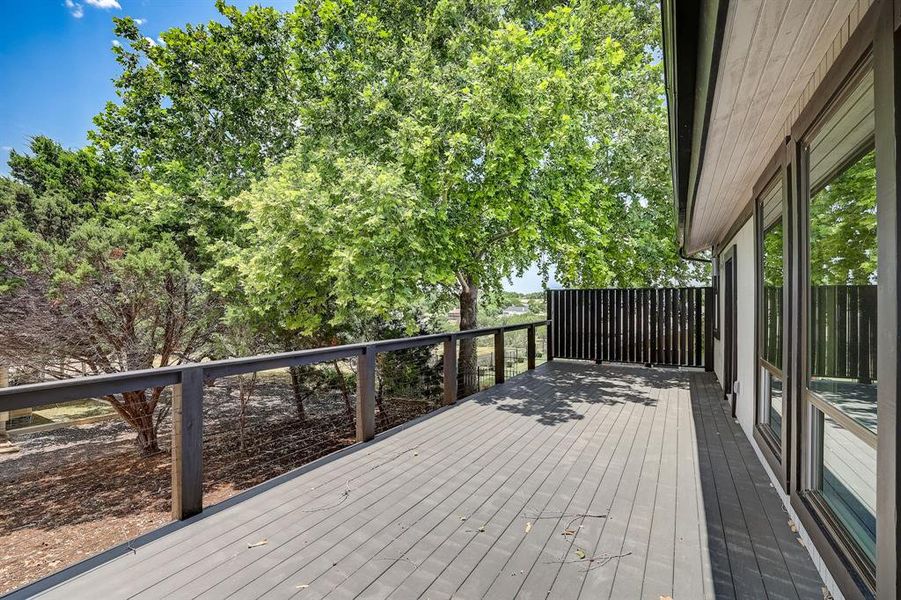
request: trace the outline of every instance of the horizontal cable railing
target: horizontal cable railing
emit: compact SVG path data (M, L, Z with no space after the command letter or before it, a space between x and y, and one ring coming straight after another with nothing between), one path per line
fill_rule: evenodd
M376 434L457 400L459 393L458 345L461 340L493 335L493 383L499 383L518 370L521 354L505 351L505 334L522 331L525 335L525 368L535 368L537 355L546 359L548 353L536 350L536 329L549 323L542 321L265 355L212 361L0 388L0 412L148 390L160 390L169 406L161 450L171 446L171 463L159 465L171 470L171 515L182 520L203 510L205 485L221 480L242 488L272 476L257 463L262 460L272 462L280 473L351 443L371 440ZM332 362L336 371L330 391L306 409L293 407L298 397L297 380L292 380L286 371ZM402 377L393 375L391 386L384 384L384 374L416 356L417 367ZM262 445L257 432L277 433L281 438L277 444ZM357 379L352 402L348 391L344 371ZM317 435L303 439L291 428L305 428ZM279 421L289 409L301 411ZM241 460L245 466L229 464ZM412 388L420 397L412 398Z

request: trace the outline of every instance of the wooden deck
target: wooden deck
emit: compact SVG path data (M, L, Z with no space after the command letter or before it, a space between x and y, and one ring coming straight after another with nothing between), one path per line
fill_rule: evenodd
M325 459L292 474L277 485L245 495L243 500L180 524L171 531L38 594L42 598L450 598L675 598L822 598L821 582L806 551L789 528L786 514L745 436L727 414L712 374L555 361L366 444Z

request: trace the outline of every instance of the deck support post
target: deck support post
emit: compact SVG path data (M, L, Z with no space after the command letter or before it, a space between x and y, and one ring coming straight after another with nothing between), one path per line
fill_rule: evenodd
M172 397L172 498L171 507L173 520L184 520L202 511L203 497L202 429L203 423L203 372L201 366L185 368L181 373L181 382L173 386Z
M15 452L19 449L10 443L7 431L7 424L11 416L9 411L0 411L0 454ZM9 367L0 363L0 388L5 388L9 386Z
M357 360L357 388L356 411L356 442L367 442L375 437L375 388L376 362L377 348L373 345L368 345Z
M530 325L527 331L527 369L531 370L536 368L536 326Z
M494 333L494 360L495 384L500 384L505 382L505 369L504 330L500 329Z
M450 405L456 402L458 392L457 389L457 372L458 368L457 361L457 346L456 337L452 335L444 343L443 370L443 382L444 390L443 401L445 405Z

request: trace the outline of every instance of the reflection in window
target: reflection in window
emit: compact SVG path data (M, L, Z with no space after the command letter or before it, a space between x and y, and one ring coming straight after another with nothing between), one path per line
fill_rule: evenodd
M817 411L821 442L822 470L820 478L820 490L824 499L846 526L848 532L871 561L875 560L876 526L876 451L855 435L821 412Z
M810 265L809 344L810 389L865 426L876 432L876 309L877 269L875 154L871 150L853 162L812 196L809 211Z
M769 427L777 440L781 440L783 407L783 385L781 380L764 367L761 367L761 395L764 414L762 419Z
M766 365L760 368L760 411L759 422L769 427L775 440L781 443L783 404L782 384L783 338L783 287L785 279L783 258L784 240L783 213L783 191L781 179L777 179L762 195L759 201L761 235L760 239L761 275L762 289L760 299L760 346L760 357Z
M813 479L817 491L863 553L872 561L875 553L876 465L873 437L864 428L877 432L876 371L877 220L875 152L873 148L874 119L873 72L868 70L819 129L809 147L808 268L809 273L807 334L808 354L808 388L812 392L816 425L812 438L816 461ZM864 427L851 427L852 421ZM849 423L839 425L847 416Z
M781 216L765 231L763 239L763 343L762 351L763 358L772 365L782 369L783 305L783 229Z

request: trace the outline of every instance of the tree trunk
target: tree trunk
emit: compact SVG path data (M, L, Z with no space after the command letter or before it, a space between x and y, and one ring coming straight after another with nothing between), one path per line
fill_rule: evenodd
M247 414L247 405L253 393L258 373L254 372L249 376L239 376L239 442L241 451L245 451L246 418Z
M351 419L354 415L354 408L351 403L350 398L350 391L348 387L342 371L337 360L333 364L337 375L339 384L344 401L347 414Z
M465 397L477 392L479 388L478 375L478 358L475 338L460 339L458 365L459 373L462 380L458 388L460 397ZM479 290L469 277L463 277L465 285L460 294L460 324L459 329L463 331L478 328L477 308Z
M109 396L105 397L112 405L117 412L136 432L136 445L141 456L150 456L160 452L158 440L158 424L155 420L155 416L158 396L148 397L146 391L125 392L121 393L121 401L116 400L115 396Z
M304 396L301 381L300 367L289 367L289 369L293 393L297 410L298 418L303 423L306 419L304 404Z
M137 431L136 443L139 451L142 456L150 456L160 452L156 428L152 427L143 427Z

